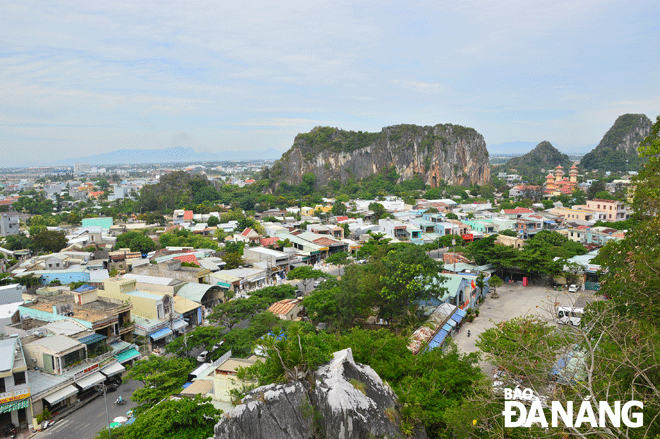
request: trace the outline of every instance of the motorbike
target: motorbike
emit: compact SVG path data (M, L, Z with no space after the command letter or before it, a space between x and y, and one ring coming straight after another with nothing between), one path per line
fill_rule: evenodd
M122 399L119 399L119 398L115 401L115 405L124 405L126 404L126 400Z

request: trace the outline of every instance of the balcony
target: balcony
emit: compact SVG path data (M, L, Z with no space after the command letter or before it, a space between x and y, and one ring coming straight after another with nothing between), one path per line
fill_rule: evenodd
M119 329L119 334L122 335L129 332L133 332L135 329L135 324L131 322L131 323L127 325L127 324L122 325Z

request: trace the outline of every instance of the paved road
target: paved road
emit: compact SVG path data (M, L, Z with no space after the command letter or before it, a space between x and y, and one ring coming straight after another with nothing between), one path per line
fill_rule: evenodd
M585 303L595 300L593 291L580 291L576 293L569 293L565 290L555 291L544 286L532 286L524 287L518 283L513 285L505 285L497 290L500 294L500 298L493 298L488 295L480 308L480 315L471 323L465 322L459 333L455 334L453 338L460 351L467 353L480 351L475 345L479 334L499 323L516 317L534 315L549 321L555 321L555 306L581 306ZM492 372L493 367L482 358L481 367L488 373ZM470 330L470 337L468 337L468 330Z
M50 438L57 439L61 438L74 439L92 439L100 429L107 428L107 420L104 397L100 397L70 414L65 418L56 422L46 430L35 434L34 439L41 439ZM115 392L106 394L109 419L111 423L115 417L122 416L126 416L126 412L137 405L130 400L131 393L142 386L141 381L125 381ZM113 403L120 396L128 402L124 405L118 406Z

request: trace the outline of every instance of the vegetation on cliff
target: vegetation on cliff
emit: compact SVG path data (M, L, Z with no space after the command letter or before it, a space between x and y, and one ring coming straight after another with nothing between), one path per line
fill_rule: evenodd
M503 165L496 168L502 170L515 169L518 174L526 177L535 179L542 175L542 170L546 171L556 168L557 165L561 165L565 169L572 167L572 162L567 155L560 152L548 141L542 141L530 152L522 156L513 158Z
M477 139L483 141L480 135L473 129L451 124L440 124L433 126L421 126L406 124L384 127L381 132L373 133L358 131L350 131L329 127L316 127L308 133L297 134L292 147L270 169L268 177L279 182L300 182L304 173L311 171L317 175L332 174L334 179L340 170L327 161L329 155L350 154L370 148L368 163L360 164L352 170L356 171L386 167L398 161L397 169L407 168L417 156L423 157L415 167L414 175L428 173L431 169L433 160L437 160L436 148L440 148L445 155L450 147L459 143L465 144ZM459 175L467 163L454 163L459 166L454 173ZM342 181L356 176L343 174ZM363 178L370 175L364 173L356 177ZM319 158L323 158L324 164L316 163ZM297 166L300 159L304 162L304 166ZM402 179L411 179L412 175L405 175ZM487 158L484 142L484 153Z
M648 161L637 153L637 147L648 133L652 124L645 114L625 114L618 117L614 124L606 133L595 149L585 155L580 162L580 167L588 170L595 169L610 171L639 171L641 166Z

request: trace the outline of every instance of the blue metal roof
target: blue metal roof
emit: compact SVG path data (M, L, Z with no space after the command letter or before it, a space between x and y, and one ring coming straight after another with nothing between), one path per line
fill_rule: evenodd
M83 292L90 291L96 289L96 288L87 284L85 284L74 290L76 292Z
M450 318L458 323L460 323L463 318L465 314L464 315L460 315L458 311L462 311L461 310L457 310Z
M441 329L433 338L429 343L428 345L428 349L430 350L435 348L441 346L449 332L445 331L447 330Z
M107 336L100 334L94 333L79 339L77 340L81 342L82 343L89 345L105 339L107 338Z
M160 330L153 333L149 335L154 341L156 341L165 337L172 334L173 333L171 329L169 328L164 328Z
M452 328L453 327L449 324L445 324L442 328L442 329L448 331L446 332L450 332Z

